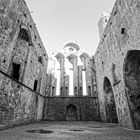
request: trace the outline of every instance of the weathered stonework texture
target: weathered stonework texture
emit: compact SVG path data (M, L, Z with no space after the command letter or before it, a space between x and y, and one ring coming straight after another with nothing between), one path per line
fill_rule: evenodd
M68 42L57 53L51 57L50 57L48 70L47 87L46 95L47 97L45 101L44 115L44 119L46 120L71 121L87 121L100 120L99 110L99 106L97 90L96 77L96 71L94 59L90 54L81 49L77 43L73 42Z
M92 120L99 121L100 119L99 109L98 98L96 97L47 97L45 103L44 116L44 120L68 121L94 121Z
M98 48L94 57L96 66L97 87L100 107L100 113L102 121L110 120L108 114L108 106L112 107L110 106L113 104L115 109L112 108L110 111L116 111L118 121L122 126L131 128L140 129L140 91L139 93L140 87L139 69L140 65L140 26L140 4L139 0L117 0L111 13L110 18L102 35Z
M27 122L34 121L42 119L43 112L44 98L40 94L45 95L46 88L47 74L47 69L48 57L37 30L34 22L31 16L26 4L24 0L0 0L0 101L1 99L0 106L0 128L3 127L15 125L20 124Z
M0 129L6 128L12 126L40 120L61 120L74 121L79 120L83 121L88 120L100 120L112 123L118 123L123 126L129 128L140 129L140 4L139 0L116 0L114 7L110 16L105 14L102 17L99 22L100 42L94 57L92 57L86 52L81 49L77 43L73 42L68 42L55 56L51 57L48 63L48 57L37 30L34 22L24 0L0 0ZM47 67L49 63L49 69Z

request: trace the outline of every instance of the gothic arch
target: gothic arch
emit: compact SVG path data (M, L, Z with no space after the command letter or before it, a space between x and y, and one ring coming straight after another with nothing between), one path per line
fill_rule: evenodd
M23 25L21 25L19 29L18 35L17 38L15 45L13 49L11 61L9 68L9 72L8 72L11 76L13 78L20 81L20 82L24 82L23 81L25 74L27 63L29 55L29 51L31 43L31 38L30 33L27 27Z
M78 120L78 115L77 111L78 109L76 108L78 107L72 104L70 104L66 106L66 120L69 121L74 121Z
M75 48L78 52L80 49L80 48L78 44L73 42L69 42L65 44L64 47L64 48L69 47Z
M20 25L18 37L22 36L21 37L26 41L29 42L30 46L32 43L32 39L31 34L29 28L25 25L21 24L23 25Z
M107 120L107 122L112 123L118 123L118 120L117 115L115 102L114 97L114 95L110 81L106 76L104 79L104 83L103 88L104 92L105 104L105 108Z
M84 52L80 54L80 58L82 58L82 57L91 59L91 58L90 54Z
M131 115L135 129L140 129L140 50L129 50L127 54L124 61L123 72L124 76L125 88L126 94L130 109Z

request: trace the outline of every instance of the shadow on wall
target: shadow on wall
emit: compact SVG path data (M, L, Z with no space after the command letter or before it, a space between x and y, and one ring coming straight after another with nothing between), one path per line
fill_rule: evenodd
M111 84L108 78L106 76L104 79L104 87L105 101L105 107L107 119L107 122L112 123L118 123L117 112L116 111L116 107L115 103L114 96Z
M124 66L124 76L126 93L128 101L130 108L132 118L135 129L140 129L140 51L138 50L132 50L128 52L125 59Z

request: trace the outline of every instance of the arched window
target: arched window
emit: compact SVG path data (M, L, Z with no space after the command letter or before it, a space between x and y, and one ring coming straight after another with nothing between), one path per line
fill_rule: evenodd
M19 39L20 39L24 40L28 42L30 41L30 38L28 33L25 29L21 28L19 34Z
M42 64L43 64L43 60L41 56L39 56L38 61L39 62Z

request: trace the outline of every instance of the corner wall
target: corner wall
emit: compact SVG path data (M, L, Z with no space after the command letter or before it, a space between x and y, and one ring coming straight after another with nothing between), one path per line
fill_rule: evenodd
M44 120L61 121L66 121L67 119L67 114L69 118L68 120L74 120L74 115L72 111L74 110L67 110L67 107L70 106L70 105L75 107L76 112L75 117L75 121L98 121L100 120L99 109L98 98L96 97L47 97L45 100L44 116Z
M100 108L100 112L102 120L105 121L107 120L105 110L105 93L103 89L104 82L104 78L106 77L110 80L114 95L116 106L117 113L119 124L125 127L138 129L134 127L135 123L132 116L133 116L134 107L128 95L128 89L125 82L124 75L124 66L125 62L124 62L127 55L128 51L133 50L140 50L140 4L139 0L117 0L111 13L111 16L105 29L101 39L97 50L95 56L96 72L98 91L99 100Z
M37 103L37 98L38 96L38 100L42 100L42 104L44 105L44 97L36 93L31 89L9 77L9 76L5 74L0 72L0 129L1 129L17 125L22 125L28 123L34 122L38 120L37 115L38 104Z
M24 0L0 0L0 128L22 124L25 122L30 122L34 121L41 120L43 113L44 97L46 89L47 74L48 56L37 29L35 24L32 18L29 10Z

